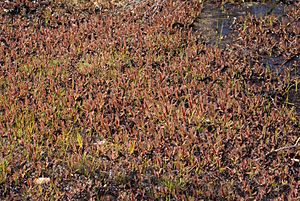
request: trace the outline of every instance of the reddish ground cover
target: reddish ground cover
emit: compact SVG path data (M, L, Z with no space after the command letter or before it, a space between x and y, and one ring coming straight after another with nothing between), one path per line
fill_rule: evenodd
M200 35L192 30L192 24L204 5L199 1L146 1L123 5L110 3L102 4L84 0L82 4L69 1L39 1L19 0L14 2L7 1L0 3L0 171L0 200L7 200L156 200L240 200L299 199L299 157L299 101L294 97L299 97L299 3L295 2L291 5L286 5L286 14L280 18L269 16L258 18L251 16L240 17L235 24L235 39L223 49L201 42ZM268 55L279 59L279 68L273 70L263 61Z

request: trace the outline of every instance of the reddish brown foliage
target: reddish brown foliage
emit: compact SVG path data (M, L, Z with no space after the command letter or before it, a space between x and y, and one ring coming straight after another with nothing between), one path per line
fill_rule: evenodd
M280 74L265 68L263 55L271 53L280 56L284 65L299 53L299 3L290 7L284 19L240 19L236 27L237 40L227 48L223 49L199 43L198 35L189 28L194 19L201 11L201 5L195 1L160 1L159 5L152 2L141 3L129 9L112 8L96 12L92 7L73 7L54 1L38 1L34 3L26 0L13 3L1 3L0 45L0 146L0 198L9 200L26 199L86 200L91 199L145 200L162 199L183 200L194 199L227 199L231 200L250 199L299 199L299 147L278 152L270 151L295 143L299 136L299 118L294 107L289 107L285 102L291 89L299 94L299 74L284 70ZM52 182L38 187L33 181L39 177L50 177Z

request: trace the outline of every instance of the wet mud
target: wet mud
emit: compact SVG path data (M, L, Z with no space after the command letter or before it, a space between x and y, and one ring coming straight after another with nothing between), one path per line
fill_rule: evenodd
M201 13L198 18L196 18L192 25L193 30L201 35L201 42L212 45L216 45L222 48L234 41L234 25L237 18L244 16L252 15L257 18L264 17L269 15L273 15L277 17L281 17L285 14L284 10L285 4L272 1L271 2L263 3L253 2L249 3L227 3L222 6L217 6L212 3L208 3L204 5Z

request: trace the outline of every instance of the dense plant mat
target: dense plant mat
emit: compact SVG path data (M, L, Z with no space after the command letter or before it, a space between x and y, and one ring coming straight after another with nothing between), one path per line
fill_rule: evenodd
M233 40L223 48L203 42L199 33L193 29L193 22L203 9L203 1L122 1L107 4L103 1L40 0L34 1L16 0L0 2L0 200L7 200L222 200L240 200L299 199L300 172L299 131L299 50L299 27L300 5L296 0L292 5L285 4L285 13L281 18L271 15L262 17L242 16L235 20ZM280 64L275 69L264 61L271 56L277 59ZM216 2L217 7L227 2Z

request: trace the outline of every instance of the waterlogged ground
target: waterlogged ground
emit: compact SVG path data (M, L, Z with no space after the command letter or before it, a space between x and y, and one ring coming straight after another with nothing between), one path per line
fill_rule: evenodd
M245 3L231 3L234 1L178 1L168 0L150 1L28 0L0 1L0 200L206 200L299 200L300 182L299 65L300 5L298 1L249 1Z
M279 19L281 19L285 13L284 10L285 4L279 1L268 1L264 2L246 2L226 3L220 6L216 6L216 3L206 2L203 6L202 10L200 14L194 21L191 25L194 31L200 33L202 37L202 42L223 47L233 42L236 38L234 34L235 24L236 20L240 17L252 16L256 18L263 18L269 16L273 16Z
M239 40L236 30L236 23L238 18L252 17L263 20L269 18L271 22L275 18L282 23L286 20L287 13L285 11L289 2L277 1L272 1L254 2L247 2L225 3L220 6L216 6L216 3L208 2L203 5L200 15L196 18L190 26L195 33L199 35L199 42L209 45L218 47L224 49L230 49L233 43ZM260 61L265 67L277 72L279 75L285 68L294 69L291 76L299 78L299 71L300 61L299 50L285 59L283 55L272 52L261 55ZM289 95L288 103L295 106L298 112L300 108L299 101L299 92L295 91L290 91L288 97ZM294 26L299 26L299 18ZM245 53L251 55L251 51ZM261 51L264 48L262 44Z

